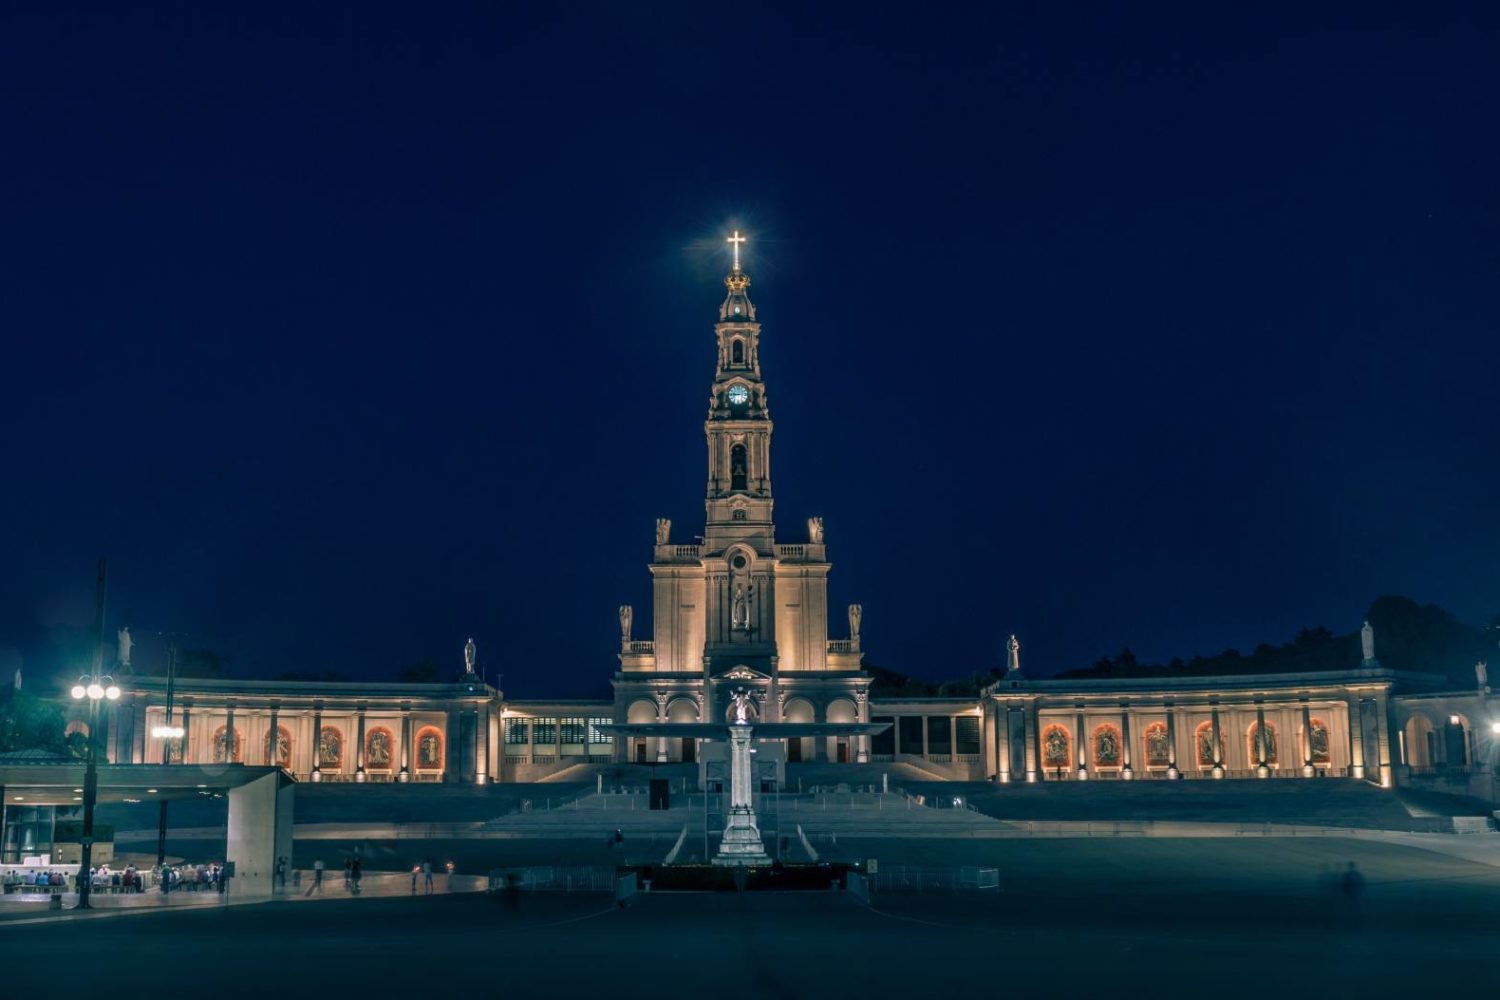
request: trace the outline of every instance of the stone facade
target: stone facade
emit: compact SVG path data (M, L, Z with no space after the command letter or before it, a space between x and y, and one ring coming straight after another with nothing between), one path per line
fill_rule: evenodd
M891 722L879 736L835 736L787 740L785 761L907 762L939 777L1002 782L1340 776L1390 786L1399 780L1492 796L1494 753L1488 690L1433 691L1431 677L1381 669L1367 625L1363 662L1352 670L1326 674L1109 680L1031 680L1020 668L1018 642L1010 638L1007 674L978 697L871 700L862 660L860 606L847 608L848 637L829 639L828 550L822 518L807 518L805 538L779 542L773 519L770 408L760 357L761 328L737 257L714 328L716 360L706 421L705 529L690 545L673 541L670 521L658 520L649 570L653 583L649 638L635 639L635 609L623 605L612 701L510 700L469 672L453 684L179 681L174 720L188 729L184 747L172 760L276 764L312 781L529 781L588 764L687 762L700 756L693 738L611 736L610 724L723 722L735 690L746 689L759 722ZM108 747L111 761L162 762L168 749L149 733L164 719L165 682L127 677L124 697L110 709Z

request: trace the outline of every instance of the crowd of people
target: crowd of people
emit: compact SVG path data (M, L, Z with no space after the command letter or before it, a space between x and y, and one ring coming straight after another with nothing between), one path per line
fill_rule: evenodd
M32 868L20 869L8 869L0 879L4 894L34 892L63 892L67 886L67 877L63 872Z

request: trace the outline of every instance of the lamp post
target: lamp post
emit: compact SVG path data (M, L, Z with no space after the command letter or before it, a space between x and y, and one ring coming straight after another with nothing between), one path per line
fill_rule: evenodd
M170 765L172 742L185 736L185 729L174 724L173 719L176 648L175 633L167 633L168 640L167 657L167 686L164 724L153 727L152 736L163 741L163 765ZM164 797L159 803L158 854L157 862L158 868L164 867L168 814L168 802Z
M94 809L97 795L97 756L100 704L101 700L116 701L121 694L112 677L103 674L103 639L106 563L102 557L97 564L96 641L92 673L79 679L70 692L75 700L89 699L89 721L83 806L84 812L79 877L79 895L78 908L90 908L91 872Z

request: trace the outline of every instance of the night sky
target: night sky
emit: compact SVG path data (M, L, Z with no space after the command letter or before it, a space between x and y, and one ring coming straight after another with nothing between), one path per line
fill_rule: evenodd
M427 657L458 670L465 637L515 696L607 693L623 602L649 623L652 520L670 516L681 542L702 531L707 401L729 228L745 229L775 431L772 465L781 541L803 541L808 514L827 519L833 606L863 602L868 660L931 679L997 666L1013 631L1034 674L1081 666L1127 645L1146 660L1285 640L1305 624L1352 632L1374 596L1400 592L1481 621L1500 609L1500 37L1495 8L1158 5L1007 4L947 15L931 5L377 5L193 5L123 12L41 3L0 14L0 667L65 672L48 637L91 624L95 557L110 558L109 632L128 622L147 660L162 629L229 656L234 677L329 671L376 679Z

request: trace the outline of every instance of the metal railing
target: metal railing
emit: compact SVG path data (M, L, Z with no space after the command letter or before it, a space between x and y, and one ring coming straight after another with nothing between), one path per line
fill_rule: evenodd
M534 892L541 891L614 893L617 870L611 867L593 866L542 866L498 869L490 870L488 891L493 894L507 891L512 884L521 891Z

